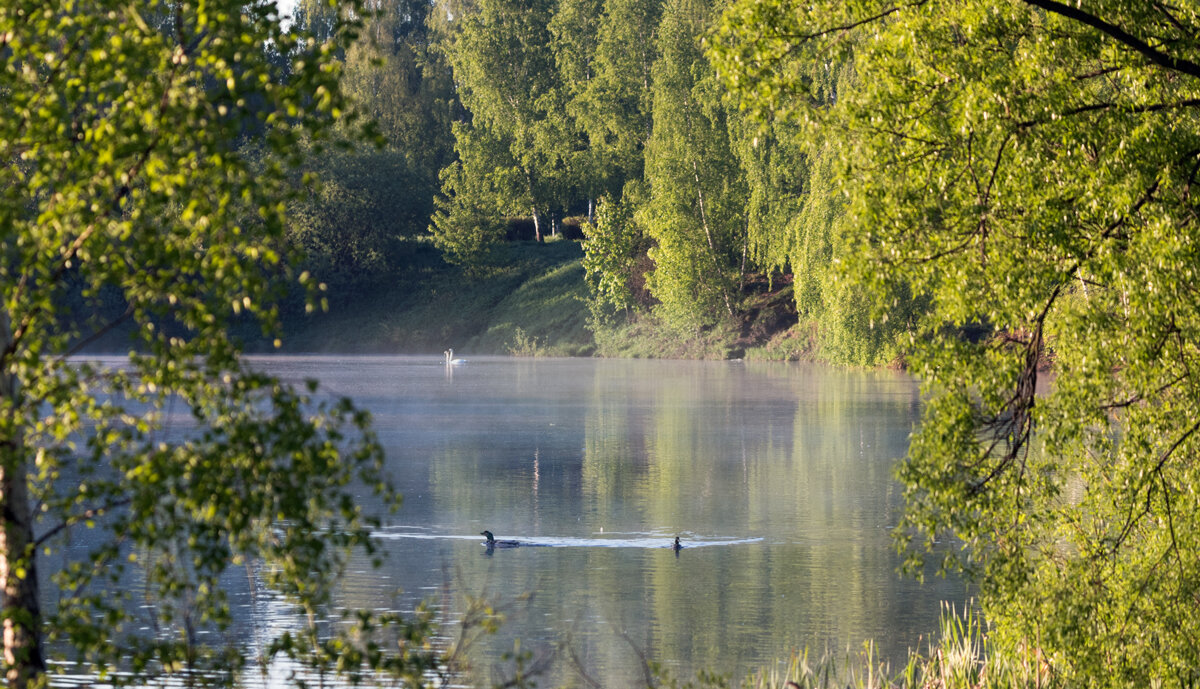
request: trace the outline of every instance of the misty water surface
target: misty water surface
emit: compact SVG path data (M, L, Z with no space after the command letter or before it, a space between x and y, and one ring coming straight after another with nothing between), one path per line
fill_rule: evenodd
M640 681L642 654L683 679L704 668L740 678L803 647L840 652L873 639L880 656L900 663L906 651L936 631L941 601L965 598L962 583L928 578L925 584L900 578L889 530L897 521L901 493L891 474L919 414L914 380L893 372L855 372L773 363L474 358L448 369L437 356L391 358L276 357L256 363L290 381L316 376L328 393L349 395L371 412L405 505L377 534L389 555L381 571L357 562L340 592L346 605L403 610L427 599L450 620L462 611L462 594L491 596L509 611L502 633L473 649L474 665L486 673L519 636L524 650L557 659L541 687L571 680L573 655L589 676L606 686L629 686ZM290 625L283 608L258 601L255 626L264 630ZM550 545L486 551L478 533L486 528L503 537ZM687 546L677 554L668 545L677 534Z

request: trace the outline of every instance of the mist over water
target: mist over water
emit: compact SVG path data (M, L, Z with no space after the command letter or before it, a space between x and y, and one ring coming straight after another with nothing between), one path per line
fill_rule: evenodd
M901 578L889 531L898 519L900 491L891 474L919 414L915 381L894 372L854 372L772 363L476 358L449 368L437 356L417 357L273 357L256 363L290 381L316 376L328 394L349 395L371 412L405 505L377 534L388 556L381 571L357 562L341 587L344 604L381 609L408 609L427 599L450 620L463 611L463 594L491 596L508 611L503 629L472 650L476 669L491 668L518 637L524 650L558 659L540 685L558 684L573 675L564 643L588 675L605 686L628 686L642 680L641 656L655 660L683 679L704 668L740 678L806 647L816 654L874 642L879 656L901 664L907 650L936 632L941 602L965 599L962 583L927 577L925 585ZM522 547L486 549L479 533L485 529ZM678 552L670 547L676 535L685 547Z

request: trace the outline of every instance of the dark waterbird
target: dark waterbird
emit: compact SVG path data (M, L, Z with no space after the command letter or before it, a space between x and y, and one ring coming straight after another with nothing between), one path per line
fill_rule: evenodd
M511 548L518 547L522 544L518 541L512 540L496 540L493 534L488 529L480 533L486 538L484 545L490 549L493 548Z

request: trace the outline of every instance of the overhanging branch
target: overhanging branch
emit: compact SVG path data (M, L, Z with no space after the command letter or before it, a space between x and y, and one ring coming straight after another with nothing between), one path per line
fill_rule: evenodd
M69 517L35 539L34 545L39 547L65 529L75 524L98 518L110 510L127 506L132 503L132 498L123 498L105 504L99 507L88 509L79 514Z
M1127 46L1153 63L1171 70L1180 72L1200 79L1200 65L1190 60L1165 53L1157 49L1120 27L1074 6L1053 0L1024 0L1026 3L1097 29L1117 41Z
M835 33L841 33L882 20L893 14L903 10L923 6L927 0L919 0L919 1L906 4L893 6L868 17L818 31L807 33L778 33L777 37L804 42Z

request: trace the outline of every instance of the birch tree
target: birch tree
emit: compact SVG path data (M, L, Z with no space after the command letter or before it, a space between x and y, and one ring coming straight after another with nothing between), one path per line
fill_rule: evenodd
M726 106L717 77L701 48L700 39L717 15L717 9L705 0L671 0L665 4L659 30L660 56L653 69L653 131L646 154L646 180L650 189L650 203L642 209L637 219L656 244L649 252L656 266L647 281L667 320L683 328L712 322L716 314L732 318L738 308L736 289L742 267L740 261L746 233L746 187L738 162L731 149Z
M334 117L346 108L332 56L344 47L342 30L323 43L283 31L273 3L214 0L203 4L96 0L67 3L15 0L0 4L0 100L0 253L0 613L4 628L2 669L8 686L18 689L44 684L52 648L109 682L144 682L150 676L187 671L190 683L233 682L247 650L231 638L233 619L222 578L232 567L254 563L264 583L317 618L333 603L333 584L351 547L370 548L369 525L350 489L353 481L390 495L381 472L381 454L364 413L345 400L327 399L264 375L242 361L229 325L256 320L268 335L277 331L278 284L288 277L284 211L304 142L318 147L329 138ZM313 627L272 640L262 652L289 655L315 667L365 671L384 662L362 645L322 635ZM97 337L119 330L130 331L129 355L118 362L93 362L73 356ZM134 577L150 606L133 605L122 592ZM272 55L291 55L290 71L283 75ZM387 654L398 669L417 656Z

